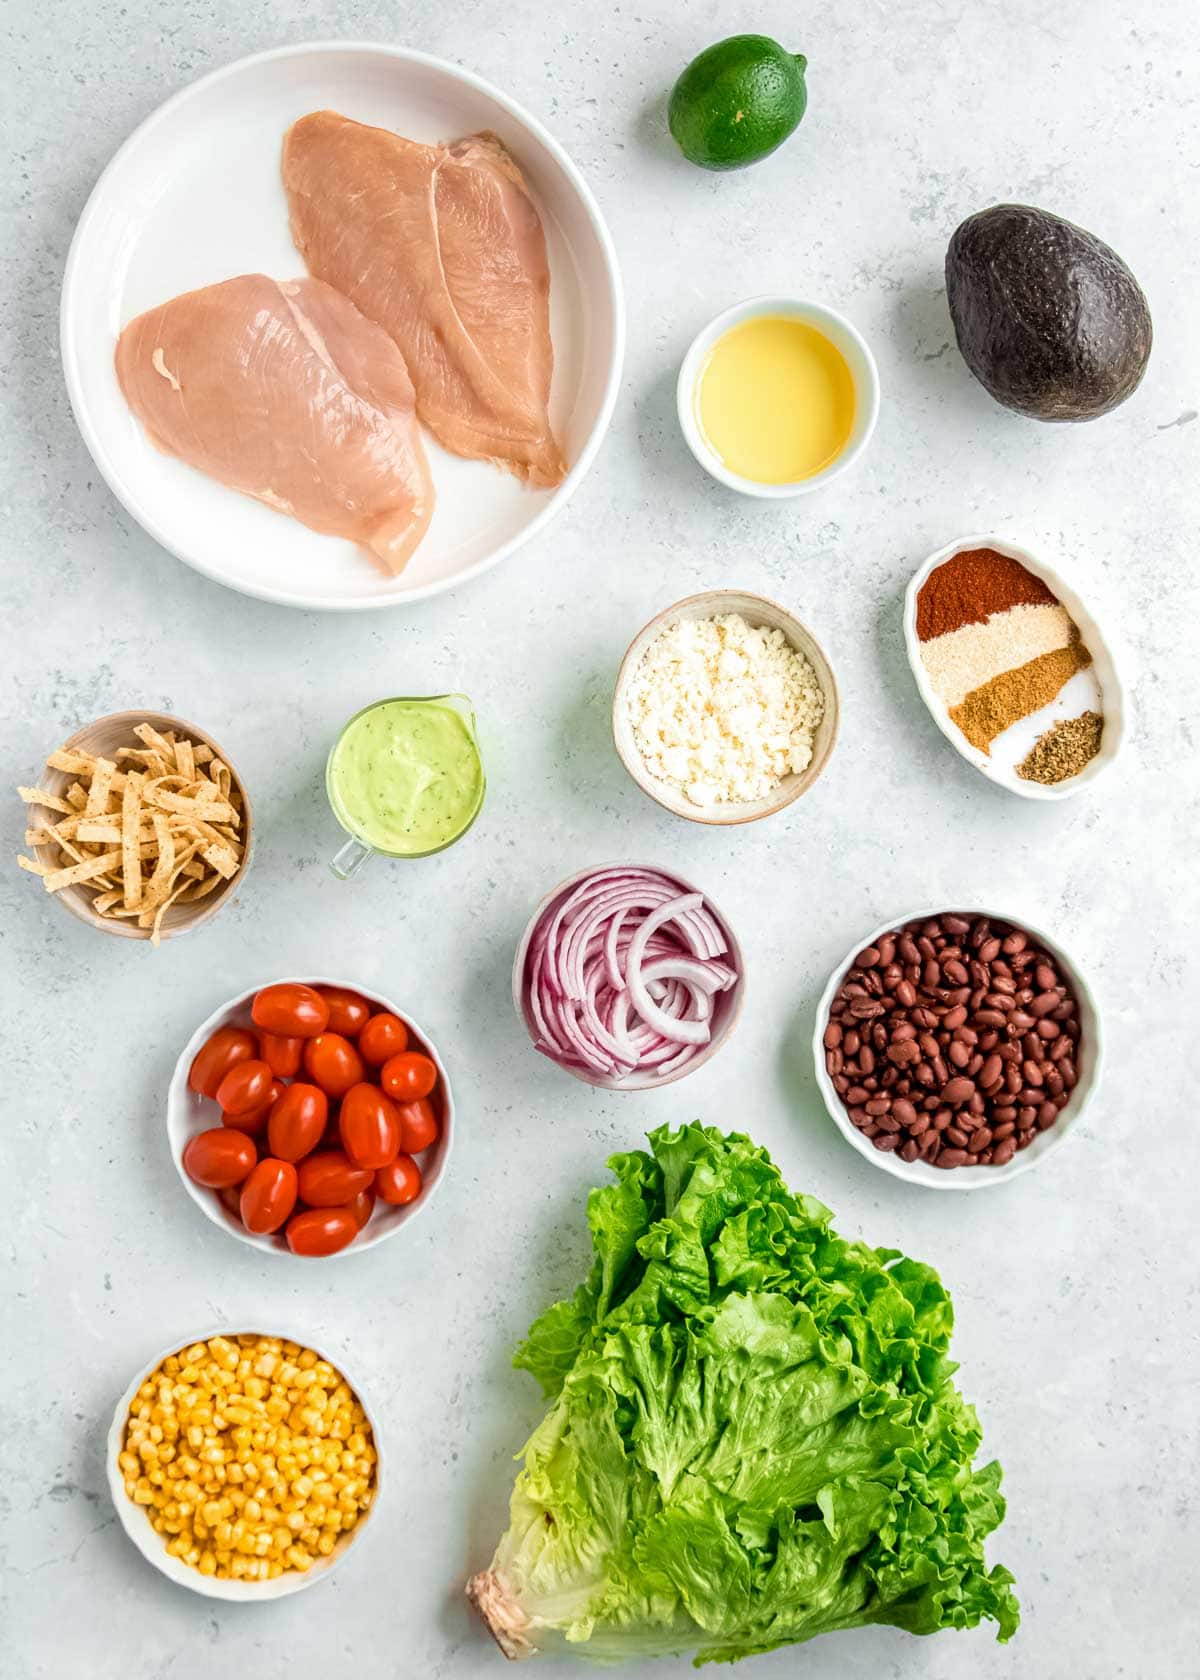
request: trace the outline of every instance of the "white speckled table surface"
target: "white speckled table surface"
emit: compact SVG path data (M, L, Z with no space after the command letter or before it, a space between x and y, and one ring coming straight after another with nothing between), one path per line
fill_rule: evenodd
M7 799L0 904L6 1037L0 1407L0 1673L5 1679L204 1680L219 1673L474 1677L500 1668L459 1591L502 1529L515 1451L540 1410L533 1383L508 1361L532 1314L576 1283L584 1262L583 1200L609 1153L664 1120L742 1126L771 1148L792 1184L828 1201L844 1229L936 1263L955 1295L961 1380L1005 1469L1010 1514L991 1551L1015 1571L1026 1620L1008 1649L984 1631L923 1641L878 1628L759 1660L754 1673L848 1680L1195 1675L1200 1544L1195 1083L1180 1049L1196 1033L1198 460L1200 390L1197 39L1183 0L1140 12L1087 0L845 7L698 5L315 0L303 9L226 0L13 1L3 16L0 506L4 532L3 785L33 779L41 756L83 721L137 703L196 718L227 744L257 803L258 855L235 905L194 938L150 951L76 925L12 867L23 816ZM253 49L320 35L402 40L478 69L545 119L593 184L623 260L631 330L623 389L607 445L571 507L542 538L477 584L412 611L309 617L236 596L192 573L142 533L99 480L73 424L57 363L57 293L69 236L99 169L134 125L187 80ZM1033 1175L980 1197L925 1194L876 1172L837 1136L817 1099L808 1049L815 1003L833 960L891 911L934 900L1012 904L1054 930L1096 981L1110 1046L1105 1086L1077 1139ZM262 1260L208 1224L182 1194L164 1139L163 1095L179 1047L216 1003L260 979L299 970L341 970L409 1001L451 1058L462 1114L454 1168L431 1211L403 1240L324 1270ZM134 1370L167 1341L209 1321L269 1323L274 1313L304 1324L362 1375L390 1440L394 1481L373 1546L329 1583L276 1606L216 1606L170 1585L141 1560L114 1524L101 1453L112 1406ZM1074 577L1122 645L1136 715L1124 762L1092 792L1059 805L1028 804L988 784L952 752L922 708L903 657L900 594L921 557L958 534L987 528L1023 536ZM782 818L747 830L707 831L674 821L635 790L612 752L607 716L615 663L634 629L675 597L725 583L777 596L814 627L843 691L843 736L819 788ZM610 858L670 863L707 885L737 924L749 958L749 1005L733 1044L691 1079L649 1096L607 1097L574 1082L531 1052L508 1002L510 955L532 903L567 870ZM1092 228L1124 254L1151 298L1157 343L1144 385L1120 412L1094 425L1048 428L1001 411L971 379L954 347L942 284L944 244L964 214L1006 197L1042 204ZM867 461L820 496L752 505L708 482L685 450L673 413L674 370L693 331L721 306L762 289L800 290L844 308L876 349L886 400ZM322 793L323 757L340 722L372 697L451 688L475 697L491 776L487 808L465 844L416 866L376 864L348 885L324 868L339 838ZM663 136L665 92L691 54L746 26L777 35L810 58L810 112L796 140L757 169L722 179L689 169Z

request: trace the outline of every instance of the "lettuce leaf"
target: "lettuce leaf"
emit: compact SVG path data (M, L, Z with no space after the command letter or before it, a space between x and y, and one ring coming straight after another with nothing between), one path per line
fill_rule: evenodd
M614 1184L592 1192L587 1206L594 1256L587 1282L536 1320L514 1360L541 1381L551 1408L527 1445L511 1499L510 1522L491 1564L468 1589L509 1656L568 1650L604 1661L691 1650L698 1661L733 1660L842 1628L885 1622L918 1634L994 1621L1006 1641L1020 1620L1009 1571L985 1565L984 1542L1005 1516L998 1464L972 1468L982 1438L977 1416L952 1384L952 1304L934 1271L897 1253L838 1238L822 1203L789 1192L766 1152L744 1137L693 1126L650 1134L651 1149L613 1156Z

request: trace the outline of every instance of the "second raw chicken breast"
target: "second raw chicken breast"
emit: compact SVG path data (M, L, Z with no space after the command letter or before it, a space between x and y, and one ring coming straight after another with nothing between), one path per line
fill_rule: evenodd
M320 532L346 537L366 547L394 573L401 570L429 526L435 496L416 420L413 389L401 355L391 337L334 289L313 278L284 283L253 273L184 294L135 318L121 333L116 350L116 371L125 398L157 447Z
M362 312L388 330L402 351L415 387L419 417L447 449L462 456L496 462L534 487L555 487L565 475L566 463L550 428L548 408L553 358L549 321L549 271L542 225L516 164L496 137L483 133L447 145L427 146L324 110L299 119L284 138L283 173L294 239L311 273L347 294Z

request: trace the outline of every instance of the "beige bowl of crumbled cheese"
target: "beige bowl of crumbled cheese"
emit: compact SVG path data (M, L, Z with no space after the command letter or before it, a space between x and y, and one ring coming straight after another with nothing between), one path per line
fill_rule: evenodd
M613 702L613 734L617 752L633 780L662 807L691 821L719 825L746 823L778 812L810 789L831 756L838 732L839 700L833 672L820 644L798 619L768 598L723 589L702 593L678 602L655 617L636 635L619 668Z

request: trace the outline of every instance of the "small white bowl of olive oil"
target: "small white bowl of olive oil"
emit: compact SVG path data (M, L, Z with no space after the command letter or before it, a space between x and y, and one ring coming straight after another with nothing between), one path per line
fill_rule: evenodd
M763 296L738 304L714 318L696 337L683 360L677 386L678 415L685 438L699 463L718 481L746 495L778 500L818 489L852 465L863 454L876 425L880 399L879 371L866 341L844 316L824 305L786 296Z

